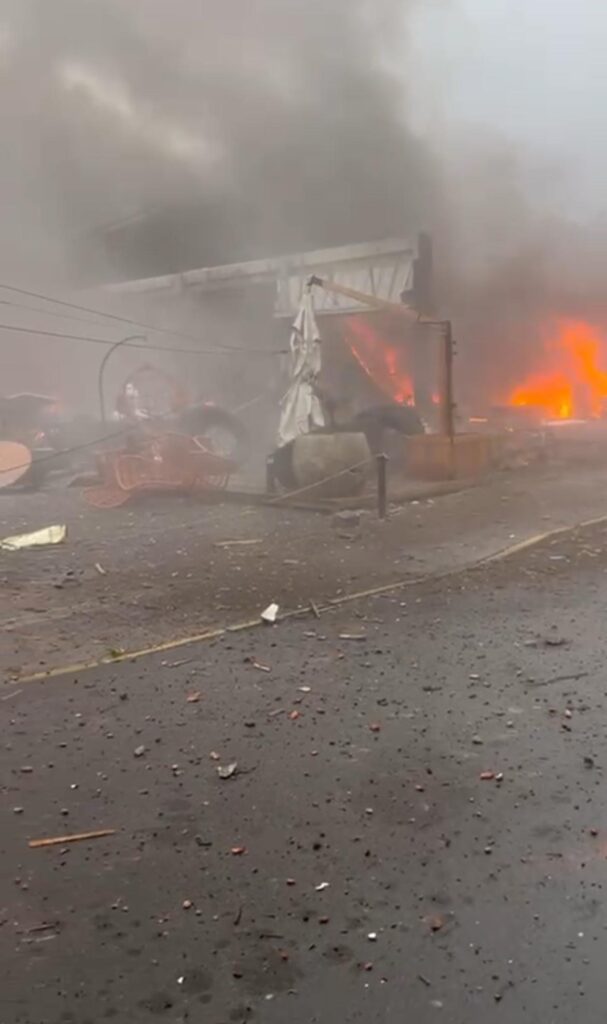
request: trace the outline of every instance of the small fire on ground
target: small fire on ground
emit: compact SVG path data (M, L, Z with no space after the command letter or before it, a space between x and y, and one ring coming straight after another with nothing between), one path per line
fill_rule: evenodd
M587 419L604 417L607 411L607 369L607 344L595 327L583 321L564 320L557 323L556 331L545 343L543 358L546 368L531 373L513 389L508 397L507 404L517 407L532 407L546 419Z

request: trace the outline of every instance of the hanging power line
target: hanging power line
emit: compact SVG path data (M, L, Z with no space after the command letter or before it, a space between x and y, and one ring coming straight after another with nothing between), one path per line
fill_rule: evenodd
M98 324L89 317L79 316L71 313L41 308L7 299L0 299L0 305L39 314L47 317L47 316L84 323L94 326Z
M187 349L180 347L155 345L151 343L129 341L123 346L125 347L156 351L197 355L239 353L277 355L284 354L283 350L252 348L248 347L225 347ZM97 345L112 346L116 344L116 339L104 339L60 332L55 332L7 324L0 323L0 331L8 331L63 340L79 341Z
M177 329L160 327L104 311L95 309L25 289L17 286L0 283L0 288L33 298L53 303L60 306L102 317L142 329L175 336L197 343L199 339L195 336ZM226 345L223 350L228 351L265 351L246 348L240 349Z

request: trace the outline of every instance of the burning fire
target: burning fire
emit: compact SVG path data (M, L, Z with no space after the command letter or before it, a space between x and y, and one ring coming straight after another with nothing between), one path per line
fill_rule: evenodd
M414 400L413 395L414 391L412 381L403 364L406 357L405 351L387 342L367 320L353 316L346 319L346 340L354 356L364 371L382 392L397 403L412 405Z
M514 389L509 398L509 404L516 406L535 406L548 418L565 419L574 417L595 418L603 416L607 405L607 371L602 369L600 365L604 360L604 343L598 331L592 325L579 321L560 321L557 334L544 348L552 366L548 370L531 374L525 381Z

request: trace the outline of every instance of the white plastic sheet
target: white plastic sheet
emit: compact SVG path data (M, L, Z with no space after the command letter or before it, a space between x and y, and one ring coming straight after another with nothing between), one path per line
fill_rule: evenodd
M309 433L312 427L321 427L326 424L321 404L315 389L322 363L322 352L319 334L314 313L311 291L307 288L294 323L290 341L290 375L291 383L281 403L281 414L278 435L278 445L283 446L301 435Z

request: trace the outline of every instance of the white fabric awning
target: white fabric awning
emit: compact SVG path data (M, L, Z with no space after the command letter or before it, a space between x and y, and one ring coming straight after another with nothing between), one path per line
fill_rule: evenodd
M309 433L312 427L323 427L325 423L322 407L316 391L316 386L322 363L322 354L320 338L315 317L311 292L308 287L304 292L296 318L294 322L290 342L290 385L281 403L281 411L278 434L278 446L281 447L302 435Z

